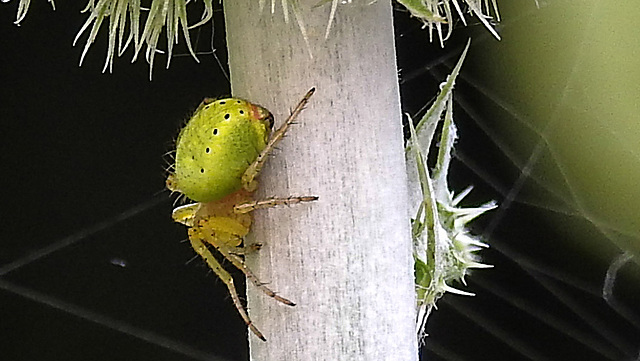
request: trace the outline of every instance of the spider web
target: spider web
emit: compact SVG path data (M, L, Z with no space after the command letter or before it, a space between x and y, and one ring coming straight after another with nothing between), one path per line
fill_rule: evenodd
M460 138L456 153L459 169L453 170L459 190L472 183L480 194L475 204L483 203L482 195L496 199L500 205L497 211L479 222L477 230L491 245L492 250L484 253L485 260L497 267L492 271L474 273L469 282L476 297L471 300L446 295L430 323L431 337L426 339L425 353L428 359L525 359L538 360L567 359L630 360L640 358L638 339L640 325L636 283L639 269L633 253L640 237L633 223L613 219L597 207L583 182L576 178L576 165L571 163L558 134L570 125L597 128L603 141L621 148L618 155L628 160L626 166L634 170L638 166L637 141L625 141L619 128L611 120L588 118L593 124L570 123L566 116L569 100L576 91L593 48L588 26L575 39L574 53L569 64L565 64L550 104L537 117L529 102L535 102L536 95L527 95L525 100L500 88L526 88L517 82L522 80L507 70L509 66L520 71L528 71L518 67L528 61L504 59L508 56L489 54L515 45L509 43L509 32L532 31L541 18L567 9L558 4L540 9L503 10L505 40L494 47L488 38L476 32L471 53L460 77L455 95ZM447 75L456 60L455 55L442 63L442 58L403 74L403 87L410 88L408 83L437 81ZM570 138L567 142L588 154L594 145L577 143ZM583 16L593 20L602 10L592 6ZM535 32L539 42L553 43L544 32ZM620 211L632 208L621 203L630 200L618 199ZM638 193L631 188L625 191L632 200ZM564 66L548 60L547 67ZM622 178L636 173L632 172L617 175ZM413 48L411 58L420 57ZM491 272L501 272L502 276L490 276ZM572 113L581 114L581 110L573 108ZM541 93L552 87L542 87ZM489 62L500 64L492 67Z
M17 175L7 188L6 209L11 209L0 256L0 292L3 302L3 354L13 359L51 359L64 352L66 359L153 359L216 360L246 359L245 330L221 284L196 262L187 263L194 256L188 245L178 242L186 236L183 228L170 222L171 203L166 192L154 192L162 187L162 170L155 165L184 118L203 96L228 93L228 85L221 71L212 79L211 69L219 66L218 57L205 57L198 73L188 59L173 62L171 72L156 72L153 83L146 83L146 64L116 66L113 76L87 84L101 68L101 54L89 54L86 69L67 64L77 53L62 54L39 43L60 43L73 38L83 17L74 24L62 24L35 5L22 29L3 31L1 49L21 49L10 56L23 58L24 68L11 75L4 70L3 107L12 123L3 139L10 147L5 165ZM482 257L496 269L477 271L467 280L476 297L445 296L429 322L423 358L453 360L498 359L552 360L557 359L639 360L640 332L637 292L638 263L623 245L639 241L637 232L594 213L570 165L558 150L554 136L562 122L560 110L577 78L577 70L589 50L584 36L575 39L580 50L569 66L556 102L545 114L543 123L526 107L483 79L483 69L474 67L474 50L490 48L493 40L479 29L456 89L454 115L461 132L451 181L457 191L473 183L469 205L495 198L502 207L477 222L477 230L492 247ZM402 12L397 13L397 36L404 108L415 116L450 71L466 39L464 31L456 32L444 51L426 43L426 34ZM540 10L530 7L511 13L503 7L503 35L543 12L555 11L551 5ZM51 79L52 88L20 87L26 74L37 79ZM48 33L25 34L29 22L59 24ZM604 121L599 125L603 136L620 141L625 135ZM152 89L139 94L114 86L132 80ZM594 253L563 239L601 245ZM223 51L223 45L200 41L200 48ZM84 93L93 100L87 108L73 94ZM626 156L638 165L637 148L629 147ZM55 16L75 10L62 3ZM33 117L47 118L47 123L30 123ZM222 84L219 91L211 90L212 83ZM2 26L12 21L3 13ZM53 63L42 69L44 58ZM204 32L200 39L215 39ZM12 69L6 62L1 69Z

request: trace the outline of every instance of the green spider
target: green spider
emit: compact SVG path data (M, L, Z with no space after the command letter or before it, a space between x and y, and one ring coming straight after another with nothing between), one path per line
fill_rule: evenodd
M212 253L210 246L237 268L243 272L252 283L270 297L289 306L295 306L293 302L278 295L259 280L245 264L243 257L246 253L259 249L261 245L243 246L243 239L249 232L252 221L251 212L258 209L318 200L318 196L308 196L255 200L253 195L258 185L257 178L268 156L304 107L316 89L312 88L306 94L281 127L272 135L273 116L267 109L242 99L232 98L216 100L205 98L186 125L181 131L176 142L176 149L174 171L167 176L166 185L169 190L183 194L196 203L179 206L173 210L172 217L175 221L188 226L188 236L192 247L204 260L212 270L226 285L236 308L251 331L262 340L267 340L250 319L238 295L233 278L222 266Z

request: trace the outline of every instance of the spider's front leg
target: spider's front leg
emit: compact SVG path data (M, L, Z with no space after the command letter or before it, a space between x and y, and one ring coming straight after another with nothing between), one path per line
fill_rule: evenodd
M315 91L315 88L311 88L305 95L283 124L269 139L268 143L252 164L247 168L242 177L242 183L245 190L252 192L256 190L258 185L256 179L265 163L269 154L275 147L277 143L281 140L291 124L293 123L298 115L304 108Z
M234 212L241 214L248 213L258 209L268 208L272 208L281 205L285 205L287 206L303 202L309 202L314 201L320 198L317 196L290 196L292 197L280 198L275 197L262 200L253 201L237 204L234 207Z
M304 108L315 91L315 88L311 88L305 95L282 125L270 138L266 146L251 165L247 168L242 177L243 188L248 192L252 192L256 190L258 184L256 179L261 171L268 156L278 143L284 136L286 132L299 114ZM244 202L234 205L234 212L238 214L245 214L261 208L271 208L280 205L288 205L318 200L318 196L295 196L284 198L271 198L263 200Z

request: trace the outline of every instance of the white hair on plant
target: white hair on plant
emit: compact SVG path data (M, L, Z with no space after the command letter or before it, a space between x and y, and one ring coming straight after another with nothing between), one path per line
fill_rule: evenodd
M158 47L159 36L166 27L167 37L167 69L170 64L174 45L178 43L180 30L185 41L190 54L198 63L199 61L192 47L188 31L202 25L213 18L213 7L212 0L203 0L204 8L201 20L192 25L188 25L186 9L191 0L152 0L149 10L141 8L140 0L89 0L83 12L88 12L89 16L74 40L74 46L91 24L91 29L80 59L81 66L91 45L95 40L103 22L109 17L109 38L106 59L103 72L112 71L114 58L116 53L116 37L118 41L117 57L122 55L133 40L134 46L134 55L132 61L136 60L142 48L146 46L145 57L150 66L150 80L152 75L154 61L156 53L163 53ZM435 28L442 47L452 32L452 4L465 26L466 20L458 0L397 0L414 16L421 20L429 30L430 41ZM291 11L306 45L309 57L313 58L308 34L298 0L270 0L269 7L273 15L276 11L278 1L282 10L285 23L289 23ZM494 19L490 14L495 14L495 20L500 21L496 0L463 0L468 8L468 12L478 17L485 27L499 40L500 37L488 20ZM340 5L353 3L357 0L322 0L312 7L320 7L330 2L329 16L323 38L328 39ZM31 0L20 0L17 13L16 25L25 19ZM139 35L141 10L148 11L142 34ZM267 5L267 0L258 0L261 12ZM378 0L358 0L370 4ZM48 0L52 6L55 10L54 0ZM127 25L129 29L125 40Z
M13 24L19 25L24 19L28 11L30 4L30 0L20 0L18 7L17 13L16 20ZM55 5L54 0L48 0L54 11L55 9ZM3 0L3 2L7 2L10 0Z
M74 40L73 45L75 46L80 37L91 24L93 25L79 61L81 66L85 56L91 45L95 40L102 23L105 18L109 17L109 37L106 60L103 72L108 68L111 73L115 49L116 38L118 38L118 56L121 56L133 39L136 49L139 43L139 34L140 0L99 0L97 5L94 0L90 0L85 8L81 12L89 12L89 17L78 32ZM123 46L124 33L127 25L127 14L130 18L129 33L126 41Z
M295 19L299 29L307 48L310 58L313 58L313 53L312 55L309 39L304 20L302 17L298 2L297 0L281 0L280 2L282 9L285 23L289 24L289 10L290 8ZM276 10L276 4L277 0L271 0L270 6L270 10L271 14L275 14ZM260 12L262 12L266 6L266 0L258 0Z
M135 49L132 62L136 60L142 48L146 45L145 57L150 66L150 79L153 71L153 64L156 53L162 52L158 49L158 41L161 33L166 27L167 39L167 68L169 67L173 52L173 46L178 43L180 30L184 38L188 49L193 58L198 62L199 61L191 45L189 30L205 23L213 17L213 9L212 0L204 0L205 8L201 20L189 27L186 12L187 0L153 0L148 11L142 35L139 35L141 6L139 0L97 0L90 0L83 12L89 12L89 17L78 33L74 41L74 45L89 26L93 25L79 62L81 66L88 50L95 39L103 21L109 16L109 42L106 61L103 73L108 67L111 72L115 50L116 37L118 40L118 56L122 55L133 39ZM124 35L127 25L127 15L130 19L129 34L123 46Z
M449 38L453 30L452 21L453 13L451 6L452 4L466 27L466 20L461 7L457 0L396 0L402 5L415 17L419 18L429 30L430 38L432 42L432 30L436 29L442 47L445 41ZM489 14L495 14L495 21L501 21L496 0L463 0L468 8L468 12L478 17L485 27L499 40L500 36L489 22L493 17ZM300 29L302 35L309 50L308 38L303 19L301 17L297 0L280 0L283 11L285 22L288 23L290 7ZM351 4L355 0L321 0L314 7L319 7L331 3L330 10L324 37L329 38L331 28L336 16L339 4ZM270 6L271 14L275 13L277 0L271 0ZM260 10L264 9L267 0L259 0ZM370 4L378 0L358 0L363 3ZM446 24L446 35L442 30Z
M424 27L428 27L431 42L434 29L437 31L441 46L444 46L444 41L449 38L453 30L452 21L453 13L451 6L452 4L464 24L466 27L466 20L461 7L457 0L396 0L401 4L406 7L409 12L423 22ZM500 37L488 20L494 18L490 15L492 11L495 15L495 20L500 21L496 0L464 0L464 4L468 6L468 12L478 17L484 26L490 31L493 36L500 40ZM443 27L446 27L446 34L444 34Z
M149 9L143 9L139 0L89 0L82 12L88 12L89 16L79 31L73 43L75 47L79 39L91 25L91 29L80 59L81 66L91 45L95 40L103 22L108 18L109 39L107 49L107 54L103 73L108 69L112 72L113 62L116 52L116 39L118 39L117 57L121 56L133 40L134 46L133 62L146 44L146 58L150 66L150 78L152 73L155 54L162 52L157 47L160 34L166 27L167 39L167 67L169 67L174 44L178 44L180 29L186 42L188 50L194 59L198 62L196 55L192 48L189 34L189 30L202 25L210 20L213 15L213 7L212 0L203 0L204 8L201 21L189 26L187 22L186 7L190 0L153 0ZM30 0L20 0L17 12L16 24L22 23L27 13L30 5ZM139 34L140 24L140 15L142 10L148 11L142 35ZM55 11L55 5L54 0L48 0L51 4ZM125 34L128 26L128 33L125 41Z
M466 224L486 212L497 207L496 202L489 202L477 207L464 208L459 205L463 198L471 192L471 186L454 197L454 192L450 191L447 179L451 156L457 133L453 118L453 86L469 47L468 43L460 59L442 87L435 102L415 128L410 118L409 123L411 137L406 151L407 167L410 184L413 193L411 211L417 208L416 214L412 221L412 233L414 249L417 302L416 332L420 341L424 338L427 319L439 298L447 292L462 295L471 296L475 294L451 287L451 283L457 281L466 285L465 277L472 268L488 268L492 266L481 263L476 252L489 246L468 232ZM437 125L444 114L444 118L435 167L430 175L426 163Z

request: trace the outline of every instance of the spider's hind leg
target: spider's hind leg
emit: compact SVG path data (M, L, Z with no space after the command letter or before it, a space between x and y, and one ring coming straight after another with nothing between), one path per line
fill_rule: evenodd
M227 271L223 269L220 263L215 258L204 243L194 232L190 232L189 237L192 247L205 261L211 269L226 285L230 294L234 304L244 321L252 332L259 338L264 341L266 341L266 339L256 326L254 326L239 298L233 279Z
M280 296L275 292L266 286L266 284L260 281L256 275L247 267L243 259L237 255L233 253L233 248L230 248L224 245L220 245L215 248L228 260L237 268L242 271L251 282L258 288L267 295L271 297L280 302L290 306L295 306L295 303L285 298Z
M262 248L262 244L260 243L253 243L253 244L236 247L231 249L230 253L233 254L237 255L242 256L258 251Z
M250 246L240 247L243 238L248 232L248 228L237 220L231 217L212 216L199 221L197 227L189 229L191 233L200 232L202 239L216 248L216 250L237 268L244 273L249 280L257 287L267 295L282 303L292 306L296 305L289 300L278 295L264 284L257 277L246 265L240 254L245 254L256 248L262 246Z

